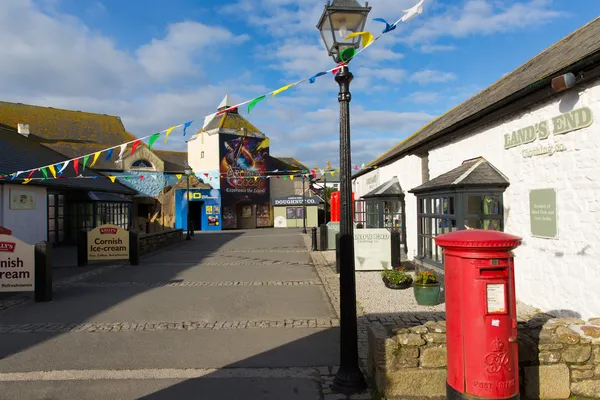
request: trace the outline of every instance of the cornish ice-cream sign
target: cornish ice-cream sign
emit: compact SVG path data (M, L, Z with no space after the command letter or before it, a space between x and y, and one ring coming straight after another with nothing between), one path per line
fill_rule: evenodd
M0 234L0 292L13 292L34 291L35 265L34 246L26 244L12 236Z
M88 232L87 248L88 254L88 260L106 260L129 259L129 232L115 225L102 225Z

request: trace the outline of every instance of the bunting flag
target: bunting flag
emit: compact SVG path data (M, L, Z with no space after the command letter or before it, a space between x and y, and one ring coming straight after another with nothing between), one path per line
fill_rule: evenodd
M116 179L116 176L109 175L111 176L108 176L112 183L114 183Z
M133 142L131 153L132 156L135 152L141 141L142 140L138 139L137 140Z
M272 93L272 96L275 96L280 93L287 90L295 85L295 83L293 83L282 87L276 90Z
M330 173L333 178L335 175L335 171L333 171Z
M24 180L22 184L24 184L24 185L29 183L29 181L30 183L32 179L31 178L28 178L24 179Z
M309 83L311 84L315 83L315 82L317 78L326 74L326 72L320 72L314 75L310 78L309 79Z
M77 175L79 175L79 159L74 159L73 162L73 167Z
M32 170L29 174L27 178L28 179L32 177L32 176L36 170Z
M397 25L396 24L390 25L385 19L381 18L375 18L372 20L384 23L387 26L382 30L382 34L388 33L389 32L395 30Z
M423 6L424 0L420 0L416 5L409 9L403 11L404 15L393 24L389 24L384 18L375 18L374 21L384 23L385 27L380 35L375 37L369 32L357 32L351 33L345 38L349 39L360 36L362 47L359 51L353 48L346 49L340 56L342 61L333 68L326 71L316 73L308 79L304 79L284 86L276 90L240 103L204 117L203 130L214 119L215 115L221 115L229 111L236 110L243 105L248 105L248 113L250 113L260 101L264 100L269 94L273 97L290 88L304 82L314 83L318 77L322 76L331 71L334 76L339 72L341 68L384 35L396 29L397 25L401 22L405 22L417 16L423 12ZM191 120L182 124L172 126L164 131L136 139L120 145L122 150L119 159L123 154L123 148L129 144L133 143L132 155L143 139L148 139L148 146L151 150L154 143L157 139L161 132L165 132L165 145L171 132L177 128L183 126L183 135L185 137L187 128L195 121ZM111 160L113 151L119 145L114 147L101 150L91 154L85 154L64 162L58 173L61 174L70 161L74 161L76 159L83 158L83 169L87 168L87 160L92 155L94 156L90 168L94 167L101 154L106 152L105 162ZM54 179L56 174L55 166L59 164L36 167L25 171L20 171L2 176L5 178L11 177L11 181L15 179L21 174L34 172L40 170L43 172L47 167L53 173ZM38 179L33 177L27 179ZM377 166L372 166L372 168L377 168Z
M68 161L65 161L63 165L59 171L58 170L58 175L61 175L66 168L69 164L71 160L66 160Z
M187 128L195 121L191 120L193 121L189 121L185 123L184 122L183 129L183 136L187 135L186 134L186 132Z
M110 149L108 149L107 154L104 161L107 162L112 158L113 151L114 149L112 148Z
M182 174L176 174L176 176L178 179L179 181L182 177Z
M126 143L120 145L120 150L117 161L114 162L117 162L122 160L122 157L126 149L127 145Z
M256 104L262 100L263 100L267 97L264 95L262 95L252 100L248 105L248 113L250 113L252 109L256 106Z
M140 180L144 180L145 178L145 176L141 175L139 177Z
M94 167L94 166L96 163L101 153L102 152L96 152L94 155L93 161L91 165L90 164L90 168Z
M166 145L169 136L172 131L178 127L179 126L173 126L165 130L165 138L164 142Z
M373 35L369 32L354 32L350 34L344 39L348 40L356 37L359 36L361 37L362 47L365 48L372 44L374 39Z
M40 169L42 170L41 171L43 175L43 176L42 180L47 179L48 179L48 175L45 167L44 167Z
M294 180L294 175L290 175L290 179L293 180Z
M148 142L148 146L151 151L152 149L153 145L156 140L157 140L160 135L160 133L156 133L151 136L150 137Z

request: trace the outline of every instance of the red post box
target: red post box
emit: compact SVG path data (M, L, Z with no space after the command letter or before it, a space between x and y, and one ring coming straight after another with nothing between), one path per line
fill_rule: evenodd
M516 302L514 278L513 250L521 244L522 238L501 232L484 230L463 230L440 235L435 238L436 244L442 247L444 253L447 347L447 399L519 399L519 381Z
M332 192L331 195L330 221L335 222L339 222L340 220L340 201L339 192Z

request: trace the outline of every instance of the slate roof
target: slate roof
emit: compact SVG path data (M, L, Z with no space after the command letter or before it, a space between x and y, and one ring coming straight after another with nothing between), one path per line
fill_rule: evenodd
M203 128L199 130L196 134L203 132L210 132L216 130L218 133L244 135L242 129L245 128L247 136L262 137L266 136L261 131L235 110L231 110L219 115L215 115L211 121Z
M300 162L296 159L292 157L278 157L278 159L292 167L287 169L306 170L311 170L307 166Z
M4 175L23 170L61 162L67 160L67 158L44 146L34 137L27 138L11 130L0 127L0 174ZM98 176L98 179L49 179L42 183L38 180L31 181L28 185L41 185L56 188L75 189L133 195L138 192L119 183L112 183L106 176L88 168L81 175L89 177ZM71 163L62 175L66 177L76 177ZM2 180L0 182L17 183L29 174L22 174L14 181L10 181L10 178ZM41 172L36 172L32 177L42 177Z
M30 138L34 137L43 145L69 158L73 158L79 156L96 152L105 148L122 144L137 139L131 133L127 132L120 118L116 116L38 106L0 101L0 125L16 131L19 123L28 124L30 129ZM102 156L96 165L100 169L114 169L114 162L105 164ZM118 150L113 153L113 161L118 158Z
M426 125L393 148L369 163L368 167L381 164L398 158L431 140L452 132L460 122L476 115L482 117L488 113L490 107L511 96L523 91L530 90L541 84L544 80L560 73L564 73L564 69L599 53L600 49L600 16L564 38L500 79L496 82L464 102ZM354 176L357 177L369 171L365 169Z
M361 197L363 198L367 198L390 197L403 197L404 195L402 188L397 177L393 177L393 178Z
M434 190L487 186L508 187L510 183L507 177L503 174L483 157L479 157L474 159L464 161L460 166L433 179L415 188L409 190L409 193L419 193Z
M184 152L161 150L152 150L160 159L164 161L164 172L183 172L188 160L188 153Z

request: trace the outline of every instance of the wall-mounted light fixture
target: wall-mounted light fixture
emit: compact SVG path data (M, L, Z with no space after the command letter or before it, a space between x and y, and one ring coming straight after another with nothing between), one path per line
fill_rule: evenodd
M568 73L556 77L552 79L551 84L553 90L558 93L571 88L574 87L577 82L575 75L572 73Z

